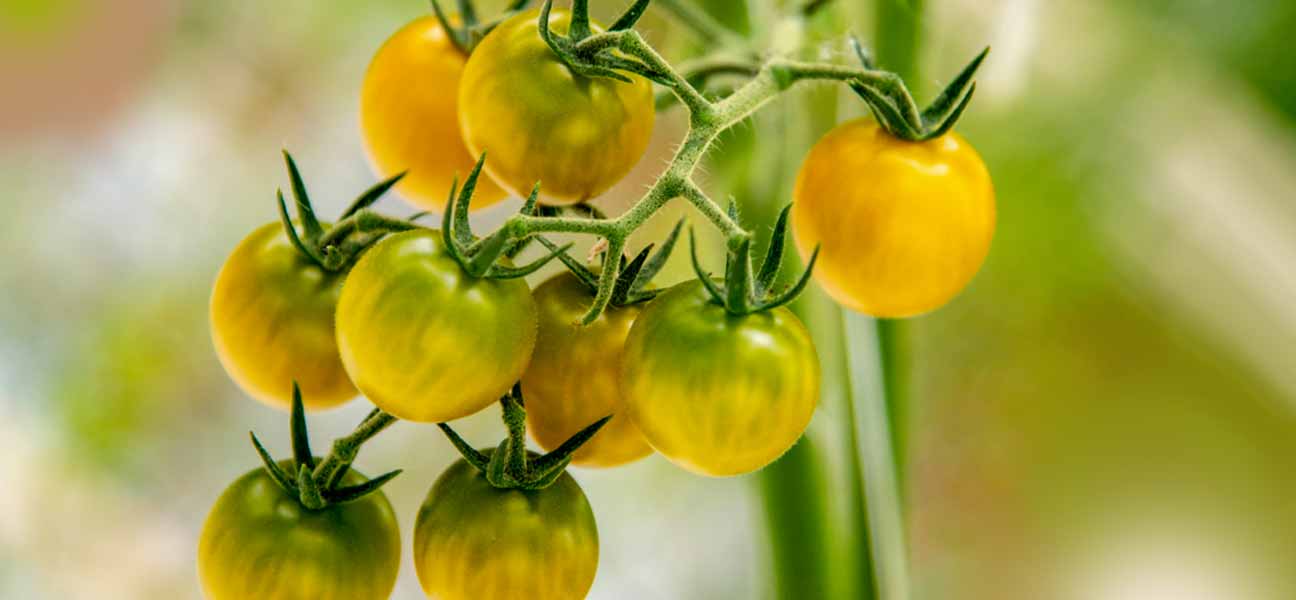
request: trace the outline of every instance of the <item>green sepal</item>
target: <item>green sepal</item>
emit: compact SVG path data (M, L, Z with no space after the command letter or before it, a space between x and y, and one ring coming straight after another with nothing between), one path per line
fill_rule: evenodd
M325 231L317 218L310 200L302 177L294 159L286 149L282 151L290 175L291 187L296 204L299 219L303 225L306 241L315 244Z
M315 469L315 462L310 446L305 417L305 412L300 389L295 380L292 384L292 400L290 416L290 435L295 463L299 468L304 467L311 470Z
M567 36L559 36L550 29L550 19L553 0L545 0L541 8L538 23L538 29L541 37L559 59L578 75L591 78L607 78L631 84L631 79L612 68L592 61L604 61L611 58L620 67L624 67L626 59L606 53L600 53L588 59L578 56L575 50L575 46L590 35L588 24L588 8L586 4L583 17L585 21L584 35L579 35L582 30L579 25L582 15L578 5L582 4L582 0L574 0L571 20ZM652 71L645 65L639 64L633 70Z
M572 257L555 244L542 236L535 236L538 241L552 252L559 251L557 257L573 275L591 290L596 290L598 285L598 277L588 268Z
M309 246L302 241L297 232L287 208L285 199L282 190L277 190L277 197L281 219L285 232L293 246L304 256L322 268L325 267L325 263L324 258L320 256Z
M536 236L527 236L520 239L511 241L502 254L507 258L513 260L529 247L534 240ZM540 189L540 184L538 181L534 186L530 194L517 214L528 216L532 216L536 214L538 209L538 197Z
M438 426L447 437L455 448L463 457L466 461L480 471L484 472L487 470L490 459L486 454L482 453L468 443L454 430L447 423L439 423Z
M569 243L561 247L554 249L548 254L523 267L505 267L497 264L491 267L486 273L486 277L496 279L509 279L526 277L538 271L554 259L565 255L575 244Z
M368 208L374 204L393 187L399 183L409 173L406 171L398 174L373 186L358 197L341 215L340 220L352 216L360 211Z
M867 104L880 125L890 133L898 138L911 141L924 141L940 137L949 131L959 119L970 101L975 90L974 76L991 49L987 47L975 56L933 100L925 109L917 110L917 104L904 82L894 77L883 85L853 81L848 84ZM873 58L856 38L852 37L851 43L857 57L864 68L875 71Z
M632 287L653 249L653 245L649 244L633 259L627 263L623 255L620 260L620 271L614 284L613 293L609 303L616 306L623 306L632 291Z
M792 287L778 294L773 290L785 249L790 207L784 207L775 225L769 249L764 257L759 273L754 276L750 252L751 240L749 236L737 236L731 240L727 256L726 271L723 285L718 285L702 267L697 250L696 238L690 229L692 262L695 273L713 302L722 306L731 314L742 315L773 309L791 302L807 287L819 254L819 247L815 249L799 279Z
M403 470L398 469L356 485L323 491L323 499L329 504L342 504L358 500L378 490L389 481L401 474Z
M647 293L643 291L667 263L673 251L687 219L680 219L662 243L656 253L652 256L638 273L630 287L630 293Z
M652 0L638 0L630 7L610 26L609 31L615 32L616 31L628 30L634 27L646 11L651 1Z
M314 477L311 469L303 465L299 465L297 475L296 481L299 493L299 499L302 505L311 510L318 510L327 506L323 494L317 481Z
M714 302L721 305L725 305L725 294L715 283L710 273L705 271L702 266L697 250L697 243L694 229L690 228L689 234L692 265L699 281L703 284L704 289L708 292Z
M547 472L560 462L570 462L572 455L597 434L611 419L613 415L608 415L587 426L569 438L554 450L533 461L532 468L543 473Z
M766 254L756 278L757 289L762 293L770 289L775 281L781 268L786 238L786 234L791 205L787 205L780 213L773 231Z
M297 487L292 478L285 472L282 469L261 443L253 431L248 433L255 448L263 463L264 468L273 481L277 484L287 493L294 496L298 495Z
M457 189L457 178L452 184L442 219L442 238L447 252L467 274L475 278L508 279L524 277L540 269L558 254L551 254L529 265L517 268L498 265L498 261L510 251L518 251L517 242L508 228L502 228L486 238L478 240L472 232L468 216L471 199L484 166L486 154L482 153L461 189ZM537 184L523 209L522 214L529 214L535 210L538 202L539 184Z

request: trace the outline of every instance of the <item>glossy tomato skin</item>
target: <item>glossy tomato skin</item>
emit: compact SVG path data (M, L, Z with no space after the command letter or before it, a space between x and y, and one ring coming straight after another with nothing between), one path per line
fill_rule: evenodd
M422 422L444 422L470 415L497 401L520 378L531 357L536 337L536 306L525 281L477 279L467 274L444 248L440 231L418 230L391 235L368 250L349 273L338 304L337 317L338 344L344 366L362 393L381 409L401 419Z
M585 598L595 578L598 561L598 535L593 513L582 490L569 474L563 473L553 485L537 491L503 490L492 487L478 470L460 459L436 480L418 513L414 536L414 563L426 596L440 600L577 600Z
M199 542L198 569L205 597L209 600L385 600L392 593L399 570L401 548L398 525L390 503L380 490L356 501L315 511L308 510L284 491L260 468L246 473L225 490L206 519ZM366 479L351 469L343 479L344 486L361 484ZM294 472L292 460L279 463L288 472Z
M292 381L300 383L306 408L319 409L337 406L358 395L341 363L334 333L334 314L342 284L342 275L328 272L306 258L291 244L280 223L270 223L257 229L240 243L226 261L216 279L210 303L209 324L218 357L230 376L246 393L263 402L286 409L291 403Z
M868 118L839 125L815 145L802 166L796 183L792 219L795 242L804 257L822 243L815 276L822 288L842 306L878 317L897 318L917 315L939 308L964 289L976 274L988 254L995 229L996 211L992 181L978 153L955 132L926 142L909 142L893 137Z
M564 271L539 286L534 292L539 314L537 345L530 364L521 381L526 402L528 429L536 441L547 450L554 450L573 435L603 417L613 415L612 419L574 454L573 464L590 467L609 467L621 465L647 456L653 451L631 420L622 414L624 404L619 384L620 361L626 337L642 305L609 306L595 322L585 326L578 324L594 298L586 286L569 272Z
M626 342L622 363L622 387L628 413L655 450L686 470L709 476L731 476L751 472L768 465L793 446L808 425L818 402L820 371L817 355L807 329L785 307L742 316L729 315L722 306L712 303L699 282L693 281L668 290L648 305L636 321Z
M476 159L466 148L459 131L458 85L467 59L452 43L436 17L426 16L410 22L387 40L374 57L367 71L361 88L360 111L361 131L370 160L378 174L385 178L404 171L409 171L396 190L411 203L428 210L442 211L455 176L462 181L473 169ZM496 204L508 194L488 178L480 178L470 207L476 209Z
M491 32L475 49L463 73L459 96L461 132L472 155L487 152L486 171L506 189L525 197L538 180L542 185L542 201L549 204L572 204L596 197L625 176L644 154L653 130L655 111L651 83L631 74L632 83L574 75L539 36L537 9L514 16ZM550 30L565 34L571 16L565 11L553 10L550 20Z

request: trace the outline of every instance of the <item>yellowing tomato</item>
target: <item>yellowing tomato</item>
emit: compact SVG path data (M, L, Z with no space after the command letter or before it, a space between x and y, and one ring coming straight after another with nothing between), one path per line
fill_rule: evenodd
M642 156L650 140L655 117L654 98L650 82L632 74L633 83L574 75L543 41L538 32L538 10L531 10L513 17L496 28L475 49L464 70L459 97L461 131L472 154L488 153L485 169L503 188L525 197L538 181L543 185L541 201L550 204L571 204L595 198L625 176ZM549 24L553 32L565 33L571 17L566 11L553 10Z
M598 562L598 537L594 516L585 495L570 474L564 473L551 486L535 491L497 489L475 468L461 459L450 467L432 486L418 514L414 536L414 564L426 596L440 600L578 600L585 597L594 581Z
M381 409L401 419L422 422L444 422L470 415L494 403L519 380L531 356L536 337L536 306L525 281L478 279L468 275L445 249L440 231L415 230L389 236L367 251L348 274L337 308L338 344L344 366L362 393Z
M464 145L459 129L458 88L466 58L452 43L436 17L426 16L410 22L384 43L371 62L361 88L360 113L362 135L372 163L378 175L385 178L407 170L407 175L397 186L398 193L420 208L439 211L443 209L456 173L461 181L472 171L476 161ZM508 194L487 178L480 178L471 205L473 209L489 206L505 198Z
M792 447L809 424L818 401L820 373L817 355L808 331L788 309L782 307L741 316L732 315L711 300L699 282L693 281L666 291L643 310L630 331L622 357L622 388L628 413L653 448L679 466L701 475L726 476L748 473L768 465Z
M390 503L380 490L355 501L311 511L277 485L262 467L240 477L222 494L206 519L199 541L198 568L205 598L214 600L386 600L393 591L399 569L401 551L398 525ZM341 481L343 486L359 485L367 479L350 469ZM284 461L279 464L289 473L294 472L294 461Z
M241 242L226 261L216 279L210 304L209 321L217 356L231 377L246 393L263 402L286 409L291 404L293 380L299 382L307 408L318 409L336 406L354 398L357 393L343 367L334 336L334 314L342 283L342 275L326 271L301 254L291 243L279 222L261 226Z
M652 450L631 420L621 413L624 405L619 384L620 359L625 339L642 306L609 306L595 322L584 326L578 324L592 302L592 295L584 284L569 272L564 271L539 286L534 293L539 315L537 343L530 365L521 380L526 406L528 429L536 441L547 450L554 450L573 435L604 416L615 416L573 455L573 464L594 467L617 466L647 456Z
M966 287L986 259L993 237L996 217L994 191L989 173L977 152L955 132L924 142L903 141L889 134L870 119L862 119L839 126L819 141L806 158L796 182L792 219L795 242L804 257L821 244L815 278L829 295L848 308L878 317L905 317L926 313L945 304Z

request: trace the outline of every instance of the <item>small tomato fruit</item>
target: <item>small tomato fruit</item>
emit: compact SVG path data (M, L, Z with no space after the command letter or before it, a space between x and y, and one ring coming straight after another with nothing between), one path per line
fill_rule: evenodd
M426 16L410 22L385 42L370 64L361 87L360 118L363 140L375 170L383 179L407 170L409 172L396 188L405 199L424 209L441 211L456 174L462 180L473 168L476 161L464 145L459 129L458 85L467 59L453 44L437 18ZM474 209L496 204L508 194L487 178L482 178L478 183L470 206Z
M576 433L605 416L615 416L573 455L573 464L594 467L611 467L634 461L650 454L652 450L631 420L622 414L624 406L619 384L620 359L625 340L642 305L610 306L590 325L579 325L593 298L585 285L568 271L563 271L536 288L534 295L538 307L539 323L536 349L521 382L526 402L528 428L536 442L551 452Z
M291 242L279 222L261 226L240 243L226 261L216 279L210 303L209 323L218 358L230 376L246 393L263 402L286 409L291 404L293 380L299 382L308 408L317 409L335 407L358 395L342 365L334 333L334 314L342 285L342 275L326 271L300 253Z
M212 600L384 600L392 594L399 570L401 548L398 525L389 501L380 490L355 501L311 511L277 485L262 467L241 476L222 493L206 520L199 540L198 571L206 599ZM341 485L358 485L367 480L354 470L348 470ZM281 461L280 466L293 473L294 461Z
M792 217L794 237L803 257L822 245L814 278L835 301L851 309L878 317L895 318L918 315L943 306L968 285L987 257L995 229L996 211L992 179L978 154L962 137L952 132L925 142L904 141L889 134L869 118L837 126L813 147L801 168L796 183Z
M507 190L525 197L538 181L543 185L541 201L550 204L572 204L595 198L625 176L644 154L650 139L655 119L654 96L649 81L630 74L631 84L607 78L589 78L574 74L539 36L537 10L529 10L505 21L483 39L467 62L459 88L460 128L471 154L488 153L485 170ZM571 14L556 9L551 13L550 30L562 34L567 30Z
M439 231L415 230L389 236L368 250L350 271L338 302L337 317L338 344L343 363L361 392L381 409L401 419L420 422L444 422L470 415L497 401L521 376L530 359L535 344L537 324L536 307L527 284L522 280L477 279L466 273L445 248Z
M781 307L739 316L712 302L699 281L692 281L666 291L643 310L630 331L623 351L621 385L628 413L655 450L686 470L708 476L730 476L751 472L768 465L792 447L809 424L818 401L820 373L817 355L808 331L788 309Z
M533 491L499 489L492 486L481 472L461 459L440 476L430 490L417 516L414 537L414 561L420 582L427 596L441 600L578 600L585 597L594 582L599 555L597 530L593 512L582 490L571 476L564 472L551 486Z

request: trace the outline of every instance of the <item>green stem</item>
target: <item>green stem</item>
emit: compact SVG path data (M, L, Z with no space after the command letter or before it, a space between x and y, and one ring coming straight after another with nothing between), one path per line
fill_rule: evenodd
M325 489L334 489L356 457L361 446L370 439L397 421L397 418L375 408L351 434L335 440L329 455L317 465L313 474L316 481L325 482Z

